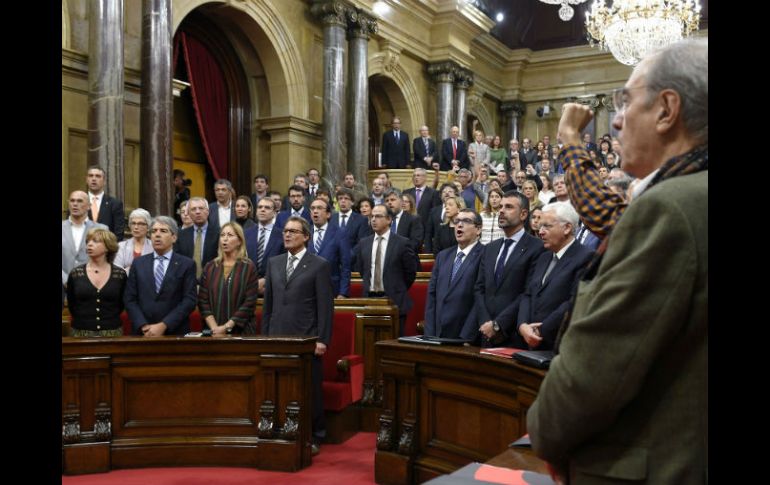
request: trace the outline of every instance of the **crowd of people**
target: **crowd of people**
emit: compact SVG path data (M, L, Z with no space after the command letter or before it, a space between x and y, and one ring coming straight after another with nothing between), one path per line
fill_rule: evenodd
M586 105L565 104L555 145L547 135L532 146L532 139L512 140L503 149L500 136L474 132L474 141L466 144L455 125L450 137L437 144L423 125L411 146L396 117L382 139L382 167L413 169L412 186L402 191L392 186L386 172L377 177L366 191L350 172L335 187L324 183L317 168L295 176L285 195L270 188L268 176L256 175L253 194L237 196L229 179L214 182L215 202L191 196L183 171L174 172L175 217L132 210L125 233L122 202L104 193L106 174L100 167L88 168L85 191L76 190L69 195L69 216L62 224L62 291L68 302L74 336L122 336L120 314L126 310L136 336L183 335L189 331L189 314L197 307L212 335L254 334L254 305L261 294L265 299L262 333L318 335L313 386L320 386L320 359L330 342L333 299L349 297L351 270L361 273L365 297L389 297L399 309L401 334L412 303L408 291L418 273L420 252L436 255L426 298L425 334L440 337L461 338L484 347L497 346L556 351L557 356L527 417L534 450L552 464L555 477L581 477L585 448L612 442L617 453L636 453L626 468L612 469L618 478L639 479L631 461L650 458L669 465L646 469L650 483L687 483L688 464L703 461L704 447L688 438L676 439L652 433L634 433L647 416L701 431L702 405L691 397L703 398L707 336L707 220L708 166L707 41L685 41L643 60L615 98L617 139L606 135L594 143L585 128L594 115ZM316 405L320 391L314 390L314 437L322 439L324 425ZM674 390L664 410L655 399ZM673 464L663 457L679 453L684 464ZM608 348L614 349L599 366L593 361ZM447 182L438 185L441 170L448 173Z

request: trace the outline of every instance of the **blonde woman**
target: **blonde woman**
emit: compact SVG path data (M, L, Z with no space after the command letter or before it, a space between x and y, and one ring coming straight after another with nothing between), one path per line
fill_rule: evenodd
M444 209L445 214L443 223L439 226L433 239L432 248L433 255L437 254L442 250L457 244L454 229L454 219L458 214L460 210L466 208L465 200L461 196L448 197L444 202Z
M128 275L131 265L135 259L143 255L153 252L152 244L149 238L147 237L151 220L151 215L146 209L138 208L131 212L129 216L129 226L132 237L119 243L117 253L114 260L114 264L124 269ZM188 203L185 200L183 204Z
M246 333L251 334L255 333L255 306L258 295L258 272L256 267L247 255L243 230L239 224L229 221L220 229L218 256L207 263L202 272L198 294L198 307L206 326L212 331L212 335L221 335Z
M539 195L537 187L535 182L531 180L526 180L522 185L522 189L521 191L529 201L530 205L529 209L530 213L536 209L544 207L544 205L539 199L538 195Z
M112 263L118 250L117 237L107 229L93 227L86 235L86 250L88 257L88 263L76 267L70 272L67 283L67 298L69 310L72 317L71 326L71 335L75 337L89 337L93 336L114 337L123 335L122 324L120 316L124 308L123 297L127 281L126 272L120 267Z
M490 189L487 197L487 201L481 213L482 223L482 230L480 240L481 244L486 244L499 238L504 236L504 232L499 226L499 210L502 204L503 192L499 187Z

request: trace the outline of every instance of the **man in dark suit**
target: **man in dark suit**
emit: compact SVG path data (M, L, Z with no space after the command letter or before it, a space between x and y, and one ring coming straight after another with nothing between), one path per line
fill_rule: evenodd
M392 118L392 130L386 131L383 135L381 149L381 163L383 167L392 168L411 168L411 163L409 141L409 135L400 130L401 123L398 117Z
M310 213L305 203L306 199L305 189L298 185L294 185L289 188L289 206L277 215L277 223L280 227L284 227L287 220L292 216L302 217L303 218L310 223L311 222Z
M427 126L423 125L420 129L420 137L414 139L413 144L414 162L413 167L418 168L431 169L435 168L434 163L437 167L439 161L436 157L436 143L429 135L429 130Z
M535 166L537 162L537 151L531 146L531 142L530 138L523 138L523 146L520 152L521 171L525 169L527 165L531 165Z
M391 189L386 192L384 197L386 206L393 212L394 216L391 226L392 232L408 239L412 246L413 250L416 256L423 243L424 233L424 229L420 218L403 211L402 206L403 202L401 197L401 193L396 189Z
M482 226L481 216L470 209L462 209L456 218L455 233L458 245L442 250L436 257L428 290L425 314L425 335L449 338L462 338L473 341L479 332L474 310L474 288L481 256L483 252L483 245L478 242Z
M452 126L450 138L444 139L442 142L440 168L443 171L448 171L456 166L460 168L470 168L466 143L459 139L459 127Z
M336 195L339 206L339 212L334 212L331 217L331 224L339 226L345 233L348 238L348 244L351 249L351 257L353 252L359 241L359 232L362 226L368 226L369 222L368 218L352 210L354 196L352 190L345 188L341 188Z
M259 290L260 294L264 292L265 276L269 259L284 252L281 228L276 223L274 202L268 197L264 197L257 203L257 225L245 230L244 236L246 241L247 254L257 267L259 279Z
M583 135L583 145L587 151L593 150L596 151L598 150L597 144L591 141L592 137L591 133L587 131Z
M311 227L311 240L308 246L308 252L322 257L330 263L333 292L338 298L342 297L346 298L349 294L351 271L351 250L347 233L337 225L329 223L332 213L332 205L324 199L318 198L311 203L311 216L313 223Z
M269 259L266 278L262 325L262 335L287 335L318 336L312 366L312 409L313 454L318 453L320 441L325 437L325 425L322 389L323 367L321 358L324 354L331 340L334 308L330 265L326 260L307 251L306 246L310 238L310 227L305 219L293 216L287 220L283 230L283 243L288 252Z
M311 202L310 195L308 188L309 184L308 176L302 173L299 173L294 176L293 185L300 187L303 192L304 196L304 200L303 204L305 208L309 208L310 200ZM288 193L285 197L284 195L279 211L286 210L292 206ZM307 219L309 223L310 222L309 218Z
M216 201L209 204L209 223L218 227L222 227L226 223L236 219L232 188L231 182L226 179L218 179L214 185L214 190Z
M193 260L196 268L196 278L200 277L203 268L211 259L216 258L219 239L219 226L209 223L209 212L208 203L203 197L192 197L188 203L188 212L193 222L193 225L181 231L175 245L175 251Z
M269 197L269 182L267 176L263 174L257 174L254 179L254 187L255 191L250 196L251 202L255 212L254 219L257 220L256 212L259 200L263 198Z
M543 207L539 234L547 251L542 254L536 263L532 278L528 283L526 292L521 297L517 321L517 331L530 349L545 350L553 349L557 333L570 304L570 298L577 285L579 275L593 257L593 252L580 244L574 237L574 232L579 220L578 214L569 202L557 202Z
M528 234L529 202L523 194L513 191L504 195L499 213L499 224L506 236L493 241L485 246L475 287L475 309L483 346L495 346L511 344L518 347L524 345L515 330L516 317L518 313L520 295L526 290L526 284L530 279L537 259L545 250L542 241Z
M416 209L424 227L427 227L429 217L431 209L437 205L441 205L441 200L437 191L426 185L427 173L424 168L415 168L412 179L414 186L403 191L403 193L412 195L415 199L416 203Z
M363 277L363 297L388 297L399 307L400 326L399 335L403 335L406 316L411 308L413 303L408 294L408 290L415 280L418 267L418 260L408 239L390 232L390 228L394 215L385 205L377 205L372 209L371 224L374 234L361 240L358 246L354 260L354 271L358 271Z
M124 294L124 301L134 334L148 337L167 335L183 335L189 332L189 315L194 309L197 303L195 264L191 259L172 250L173 244L177 239L178 227L172 218L165 216L158 216L153 221L150 232L154 251L138 258L133 262Z
M94 166L87 169L87 174L88 196L90 205L88 216L91 221L102 224L108 227L111 232L116 235L117 240L121 242L124 238L125 224L125 217L123 211L123 202L104 193L104 188L106 181L106 172L100 167Z

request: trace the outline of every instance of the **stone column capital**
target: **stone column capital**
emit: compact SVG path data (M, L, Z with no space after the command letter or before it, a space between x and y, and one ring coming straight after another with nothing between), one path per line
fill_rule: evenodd
M521 117L526 113L526 106L524 102L520 100L514 100L512 101L508 101L501 103L500 107L500 111L507 115Z
M455 87L458 89L462 89L467 90L472 86L474 81L473 74L469 71L465 69L461 68L457 68L455 76Z
M346 19L347 13L352 7L346 2L338 0L315 0L311 6L311 14L320 20L324 26L339 26L345 28L347 27L347 21Z
M446 82L453 83L457 73L460 68L454 61L443 61L428 65L428 72L433 78L434 82Z
M347 10L347 15L348 39L355 38L361 38L368 40L372 34L378 33L378 23L375 17L359 8L351 8Z

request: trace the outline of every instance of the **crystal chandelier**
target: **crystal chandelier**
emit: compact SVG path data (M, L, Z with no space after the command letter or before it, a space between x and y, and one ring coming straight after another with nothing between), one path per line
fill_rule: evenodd
M542 2L547 4L556 5L561 5L559 12L559 16L562 21L568 21L572 19L574 14L574 9L569 5L577 5L583 3L588 0L539 0Z
M701 6L694 0L614 0L611 6L607 6L605 0L594 0L590 12L586 12L586 27L591 43L598 42L600 49L609 50L618 61L627 65L635 65L649 52L682 39L698 28Z

